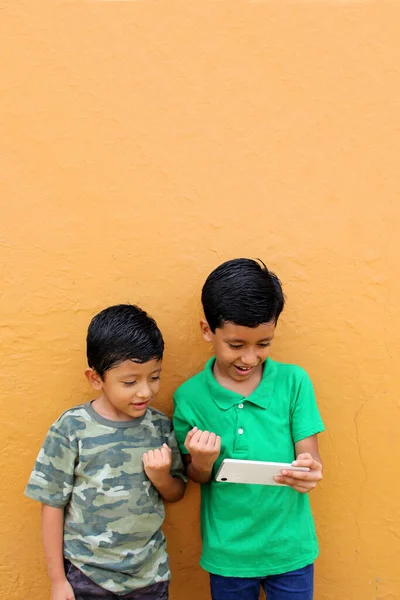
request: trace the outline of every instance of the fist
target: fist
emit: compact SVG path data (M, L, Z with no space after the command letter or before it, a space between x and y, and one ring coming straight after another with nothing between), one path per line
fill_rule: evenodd
M153 484L161 482L170 472L172 461L172 453L170 448L164 443L160 449L152 450L145 453L142 458L145 472L148 477Z
M188 433L184 444L191 457L193 466L197 469L206 471L211 469L220 453L221 445L221 437L212 432L199 430L196 426L190 431Z

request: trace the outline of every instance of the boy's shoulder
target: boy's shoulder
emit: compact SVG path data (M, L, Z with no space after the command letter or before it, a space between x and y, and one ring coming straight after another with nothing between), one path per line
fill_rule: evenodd
M48 434L51 438L68 439L70 443L74 443L86 436L95 437L100 434L104 436L104 429L105 425L94 417L88 403L85 403L71 408L62 413L58 419L51 425ZM169 417L159 410L149 406L146 412L138 427L143 427L159 434L165 435L169 435L172 428L172 422ZM105 427L109 428L110 422Z
M204 368L196 374L192 376L185 381L175 390L174 398L186 397L184 396L191 395L194 391L198 391L206 382L205 373L208 363L208 361Z
M87 427L87 423L91 420L87 409L87 405L83 403L66 410L56 420L52 425L51 428L63 433L68 434L75 431L84 429Z
M57 420L53 423L52 427L62 430L76 426L80 428L86 427L88 423L94 421L88 409L88 403L84 403L64 411ZM171 419L161 411L153 407L149 406L146 414L146 418L154 422L160 422L167 423L171 422Z
M154 431L154 430L164 434L169 434L172 428L172 422L170 418L161 411L153 407L149 406L145 415L141 423L141 427L150 427L150 429Z
M290 363L281 362L268 358L267 364L271 365L271 370L276 377L283 378L291 378L299 381L304 378L308 378L308 375L305 369L298 365ZM179 398L191 394L194 390L198 391L200 387L206 385L206 373L207 369L210 369L210 364L213 359L209 359L202 370L185 381L176 389L174 396Z
M269 372L277 384L285 387L289 385L291 389L301 386L304 381L304 383L310 381L310 378L306 370L302 367L295 364L276 361L268 357L267 368L267 380Z
M276 370L278 376L292 376L297 378L301 378L305 376L308 376L306 370L302 367L298 365L290 363L280 362L269 358L267 362L271 362L275 366Z
M151 406L149 406L146 415L146 417L152 420L153 421L157 421L165 423L169 423L172 421L171 420L166 414L159 410Z

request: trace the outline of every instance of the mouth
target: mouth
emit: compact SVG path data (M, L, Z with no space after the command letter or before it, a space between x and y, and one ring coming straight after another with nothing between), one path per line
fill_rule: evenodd
M135 408L137 410L141 410L147 406L148 405L150 401L143 401L145 402L135 403L131 403L131 406Z
M233 365L238 375L239 374L241 376L245 376L252 372L252 370L256 367L250 366L252 367L247 367L235 365Z

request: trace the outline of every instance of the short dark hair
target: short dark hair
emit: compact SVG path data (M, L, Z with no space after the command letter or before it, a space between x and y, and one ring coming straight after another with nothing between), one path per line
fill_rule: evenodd
M281 283L277 276L269 270L263 262L245 258L239 258L225 262L215 269L208 277L202 289L202 303L205 316L213 334L216 328L222 328L225 322L231 322L235 324L254 328L263 323L277 322L284 305L284 298Z
M161 360L163 355L164 343L162 335L154 319L149 316L145 311L134 305L126 304L121 304L106 308L99 313L91 320L87 334L87 358L89 366L97 372L102 378L108 370L127 360L143 363L153 359Z

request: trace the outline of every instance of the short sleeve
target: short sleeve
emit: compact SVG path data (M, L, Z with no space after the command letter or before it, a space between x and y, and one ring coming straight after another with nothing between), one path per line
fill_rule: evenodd
M293 441L295 443L301 440L316 434L324 430L324 425L319 412L312 383L307 373L303 372L303 376L294 392L291 407L291 429Z
M182 413L181 407L176 394L174 397L174 404L173 425L179 447L182 454L189 454L187 450L184 445L185 440L188 433L193 427L185 418L185 417Z
M76 438L71 438L60 432L56 424L53 424L48 433L38 456L33 470L25 490L25 495L32 499L57 508L64 508L68 503L70 499L73 486L75 464L78 457L78 447Z
M175 434L171 423L171 428L170 432L168 436L167 443L172 452L171 476L179 478L186 482L187 480L186 476L185 467L183 463L182 458L177 442Z

